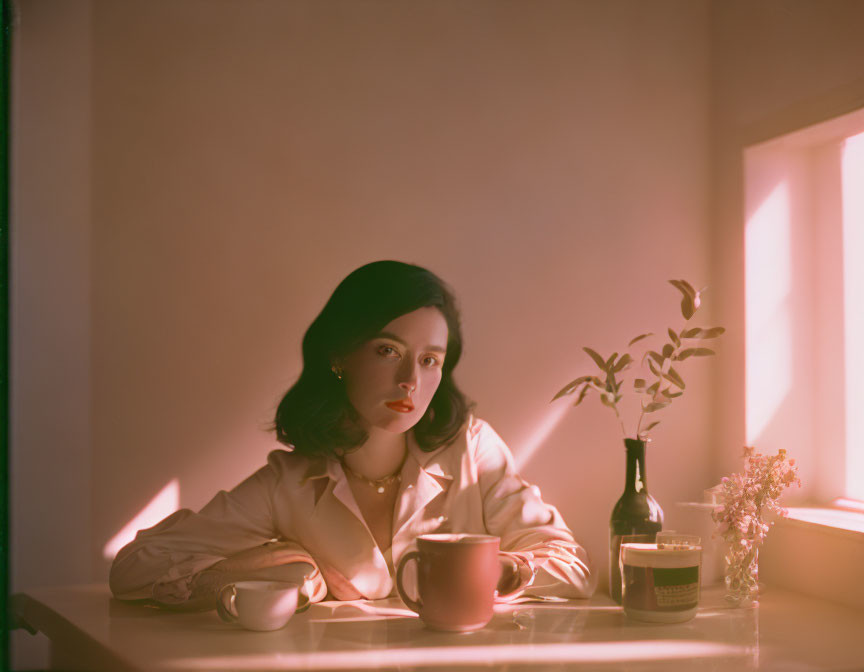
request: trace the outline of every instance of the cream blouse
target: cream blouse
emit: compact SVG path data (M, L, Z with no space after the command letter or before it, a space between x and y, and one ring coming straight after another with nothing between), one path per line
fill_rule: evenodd
M221 491L197 513L182 508L153 527L142 531L116 555L108 578L112 592L119 599L151 599L171 605L189 600L195 576L221 560L242 553L246 569L303 561L313 566L304 586L312 601L384 598L394 593L393 567L405 553L416 548L415 539L422 534L451 532L495 535L501 538L500 548L534 571L522 572L521 589L508 598L521 596L589 598L598 582L586 551L578 544L556 508L544 502L537 486L529 484L517 474L509 448L487 422L471 417L455 442L430 452L422 451L408 432L408 451L394 508L392 546L383 554L366 524L339 461L324 457L309 458L284 450L273 450L264 466L229 492Z

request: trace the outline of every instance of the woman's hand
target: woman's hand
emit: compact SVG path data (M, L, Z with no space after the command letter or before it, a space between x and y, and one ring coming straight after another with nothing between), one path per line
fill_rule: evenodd
M497 587L497 591L499 595L505 595L516 589L519 584L519 569L518 564L513 558L501 555L499 555L499 564L501 569L501 573Z
M303 586L308 575L314 571L314 567L310 564L305 562L294 562L276 566L254 569L242 569L224 570L224 559L212 567L200 573L194 580L192 586L192 596L188 606L192 608L212 608L215 604L216 596L223 586L240 581L260 580L265 581L276 581L294 583Z

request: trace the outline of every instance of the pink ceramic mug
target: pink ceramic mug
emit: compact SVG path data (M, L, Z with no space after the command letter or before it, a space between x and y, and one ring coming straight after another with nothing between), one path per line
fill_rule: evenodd
M396 585L402 599L409 608L418 613L426 626L437 630L464 632L481 629L487 625L492 617L497 585L502 577L502 566L499 560L499 538L494 536L465 534L430 534L417 537L418 550L407 553L400 560L396 577ZM419 599L415 601L406 594L403 584L403 573L407 563L413 560L417 561L417 580ZM524 587L526 581L521 578L514 591Z

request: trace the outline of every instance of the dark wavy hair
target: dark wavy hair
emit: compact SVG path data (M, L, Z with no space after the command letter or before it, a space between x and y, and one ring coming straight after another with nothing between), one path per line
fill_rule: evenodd
M346 355L378 334L385 325L400 316L424 307L436 307L445 318L448 328L447 350L442 369L442 378L425 414L412 429L418 446L425 451L431 451L454 440L473 406L458 388L453 378L453 370L459 361L463 347L459 313L454 296L446 284L432 272L418 266L395 261L377 261L356 269L340 283L320 313L305 333L302 346L303 370L298 380L283 397L276 411L274 429L279 442L292 447L298 454L340 456L357 448L367 440L368 434L359 423L359 415L350 403L343 384L331 370L332 361Z

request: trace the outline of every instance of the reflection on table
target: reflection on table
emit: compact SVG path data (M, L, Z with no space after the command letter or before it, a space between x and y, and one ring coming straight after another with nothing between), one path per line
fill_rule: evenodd
M398 599L346 603L332 602L318 604L293 618L283 630L264 633L250 632L220 621L214 612L173 613L112 600L105 586L88 586L31 592L14 598L13 609L27 622L46 633L55 644L57 666L146 670L292 670L440 669L557 670L575 669L632 670L729 670L786 669L794 663L797 669L856 669L864 659L861 634L864 630L864 613L768 587L758 607L737 608L725 603L720 587L704 590L697 617L686 623L667 625L631 622L607 596L598 595L590 600L497 606L492 622L483 630L461 635L428 630Z

